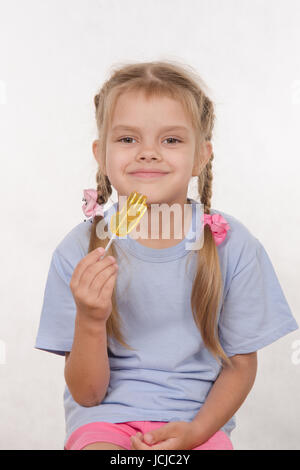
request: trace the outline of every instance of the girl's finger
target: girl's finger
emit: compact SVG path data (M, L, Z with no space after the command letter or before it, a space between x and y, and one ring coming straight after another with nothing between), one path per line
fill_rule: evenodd
M148 450L152 448L143 442L138 438L134 436L132 436L131 439L132 444L134 449L139 450Z
M93 275L92 272L90 278L92 281L90 282L89 287L90 290L94 290L98 292L104 287L105 283L109 277L113 274L117 272L117 266L115 262L111 261L111 264L108 264L104 269L96 271L94 271ZM89 281L90 280L85 281L88 283ZM92 278L94 275L93 280Z
M81 276L79 281L80 285L83 289L93 289L96 283L98 285L99 278L98 276L102 277L102 276L106 277L107 269L109 269L116 264L113 257L108 256L104 260L99 263L95 263L92 265L88 266Z
M112 292L117 278L118 270L115 270L115 267L114 270L107 279L103 285L101 290L99 292L97 299L97 301L100 301L104 304L110 300L111 298Z
M133 435L130 439L131 443L131 448L134 450L136 450L136 443L134 437L133 439Z
M134 436L131 437L132 448L136 450L140 449L141 448L140 445L140 440Z
M101 256L101 252L97 247L96 249L92 251L87 255L79 261L73 272L72 281L72 282L75 288L78 284L81 276L84 271L89 265L93 264L99 260L102 255Z

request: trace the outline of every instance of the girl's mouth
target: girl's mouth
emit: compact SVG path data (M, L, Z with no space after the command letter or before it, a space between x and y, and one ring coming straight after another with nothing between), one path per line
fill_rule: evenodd
M142 178L157 178L162 177L168 174L169 173L155 172L137 172L133 173L130 173L130 175L135 177Z

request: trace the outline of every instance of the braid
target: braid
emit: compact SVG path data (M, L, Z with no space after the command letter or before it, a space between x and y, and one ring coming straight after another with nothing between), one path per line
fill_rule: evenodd
M201 175L198 176L198 192L200 196L201 200L201 204L202 202L204 206L204 213L209 214L210 212L212 193L212 182L213 178L212 165L212 161L214 157L214 155L212 151L211 157L205 168L203 172L203 176Z
M110 181L107 176L102 173L100 167L96 173L97 191L97 203L101 205L105 204L108 200L112 192L112 187ZM97 226L98 222L102 220L103 216L97 214L94 218L93 223L91 229L91 234L89 246L89 252L93 250L98 247L103 246L103 241L97 237ZM112 245L109 250L111 254L114 254L114 248ZM107 246L105 242L104 247Z
M102 173L100 167L99 167L96 175L97 191L98 194L97 201L99 205L105 204L108 200L112 193L112 188L111 183L108 177ZM106 83L102 88L94 97L94 103L95 107L96 117L97 119L97 113L100 99L103 101L106 88L108 87Z
M108 200L112 193L112 186L110 181L108 177L102 173L100 168L99 168L96 175L97 191L98 194L97 201L100 205L105 204Z
M131 346L127 345L126 341L120 328L121 319L117 308L116 293L116 287L115 285L112 295L112 313L108 319L106 325L107 338L113 337L117 339L125 348L132 349ZM102 173L99 167L96 174L97 190L97 202L101 205L107 202L112 193L112 186L108 177ZM97 229L98 222L101 222L104 218L102 215L95 216L91 227L89 247L88 252L90 252L98 247L103 247L104 249L109 241L98 238ZM107 253L117 259L117 252L113 243L109 248Z
M97 110L99 104L100 94L101 93L99 93L95 95L94 98L94 102L96 110Z
M198 177L198 193L200 196L201 203L204 205L204 213L209 214L210 212L212 193L212 179L213 181L212 161L214 157L213 151L210 158L203 171ZM205 141L210 141L212 137L212 131L214 124L215 117L213 105L212 101L208 97L201 93L203 101L203 106L201 115L201 119L202 127L205 137Z
M212 165L212 161L214 157L213 151L210 158L210 159L203 170L198 176L198 192L201 202L204 206L204 213L209 214L210 212L212 193L212 182L213 178Z

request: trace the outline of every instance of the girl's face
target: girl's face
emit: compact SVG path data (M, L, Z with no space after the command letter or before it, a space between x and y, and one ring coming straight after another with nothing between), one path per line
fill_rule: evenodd
M195 133L189 118L185 113L181 103L168 97L152 97L148 101L143 93L126 92L118 98L112 118L112 123L108 131L106 146L106 167L100 166L120 196L129 196L131 192L135 191L147 196L147 204L176 203L185 204L190 178L199 174L199 169L205 165L211 154L211 146L210 142L205 142L200 163L194 160L196 139L195 141ZM134 173L151 170L162 172L153 176ZM93 147L96 159L97 159L96 140Z

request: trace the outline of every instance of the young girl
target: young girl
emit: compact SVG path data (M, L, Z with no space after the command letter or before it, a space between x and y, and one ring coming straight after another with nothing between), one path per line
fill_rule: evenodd
M53 252L45 290L42 312L35 347L66 357L64 398L66 425L65 449L233 449L230 436L235 426L235 413L243 403L254 383L257 367L257 350L298 329L265 248L244 225L232 216L211 208L213 151L211 141L215 116L213 104L206 94L201 79L186 67L170 62L152 62L125 65L114 71L94 99L99 137L93 144L93 151L98 164L96 198L92 189L84 192L87 205L84 210L91 218L78 224L66 235ZM148 209L136 228L139 239L131 233L114 239L104 257L104 249L111 238L110 221L121 208L121 201L134 191L146 196ZM197 176L199 201L187 197L189 181ZM199 209L203 208L203 244L190 246L200 238ZM118 193L118 202L102 212L112 193L112 186ZM157 206L164 208L163 217L158 220L151 216ZM175 206L178 217L163 218ZM167 238L163 232L168 224L171 231Z

